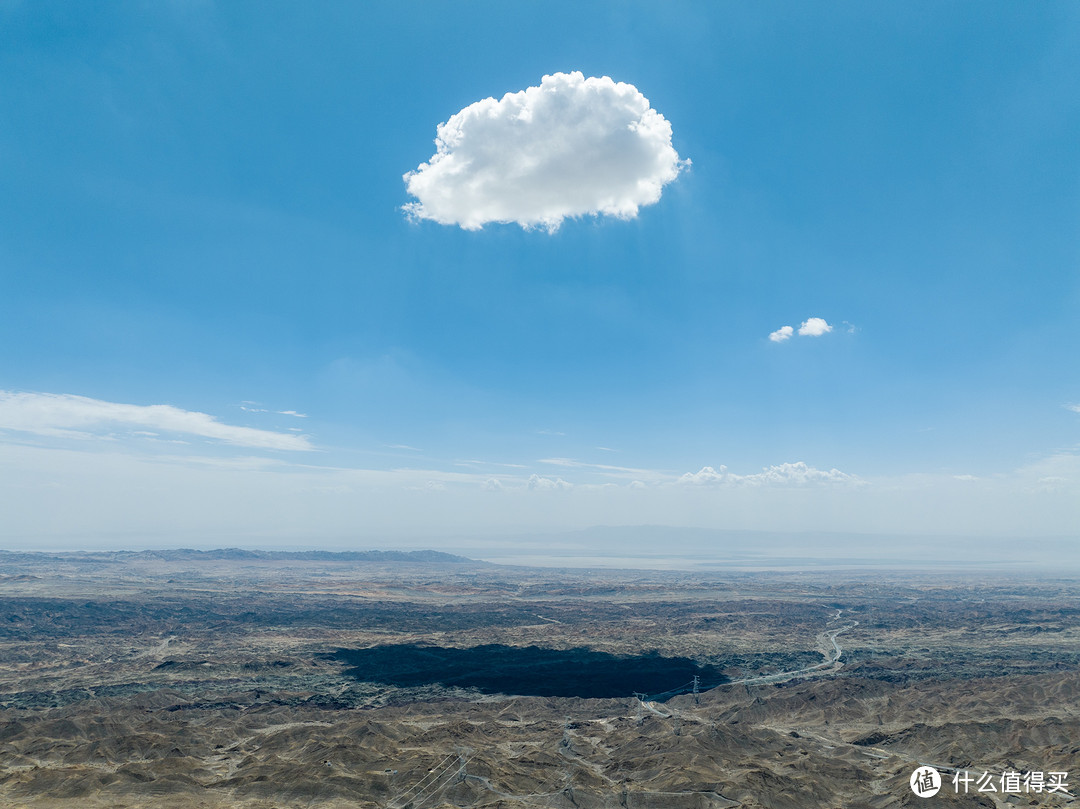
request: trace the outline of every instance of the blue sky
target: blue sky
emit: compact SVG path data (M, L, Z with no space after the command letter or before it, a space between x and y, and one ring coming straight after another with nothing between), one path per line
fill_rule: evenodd
M0 505L8 515L1 543L239 540L262 543L506 531L647 523L765 530L1073 534L1080 523L1080 248L1080 11L1071 3L844 3L799 7L786 3L118 3L6 2L0 3ZM569 215L557 228L495 221L474 230L405 214L413 197L403 177L434 156L436 127L476 102L541 87L542 77L574 73L630 84L667 123L678 161L659 198L631 215ZM544 169L556 192L590 182L596 154L576 169ZM504 166L531 157L523 145L472 131ZM832 331L775 342L769 334L821 317ZM503 204L529 204L527 181L499 189ZM533 146L566 144L537 118ZM603 143L615 174L639 165ZM447 205L459 210L467 183L446 190Z

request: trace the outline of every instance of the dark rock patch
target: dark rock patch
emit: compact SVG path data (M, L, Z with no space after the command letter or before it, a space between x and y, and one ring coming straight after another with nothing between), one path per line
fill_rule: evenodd
M358 680L407 687L437 684L449 687L475 688L483 692L553 697L608 698L628 697L638 692L663 699L688 691L695 675L699 676L702 690L727 682L727 678L714 666L701 666L686 657L664 657L654 652L635 656L610 654L585 648L561 650L533 646L517 647L493 644L466 648L446 648L430 645L400 644L379 646L357 650L340 649L330 657L349 664L348 674Z

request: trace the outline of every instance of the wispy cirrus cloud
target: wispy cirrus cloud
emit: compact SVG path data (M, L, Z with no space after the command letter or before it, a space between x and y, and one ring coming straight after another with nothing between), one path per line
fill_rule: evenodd
M167 404L140 405L111 402L70 394L0 391L0 429L46 436L87 438L109 436L117 430L127 430L129 434L145 434L149 431L210 439L241 447L273 450L308 451L314 449L306 436L226 424L205 413L186 410Z
M556 230L566 217L603 214L625 219L634 218L640 207L659 201L663 187L674 180L690 161L681 159L673 147L671 125L636 87L604 77L586 77L579 71L544 76L539 86L473 103L437 126L436 155L403 177L409 193L418 200L403 207L410 216L473 230L489 223L517 223L523 227Z
M297 418L308 418L307 414L301 413L294 410L271 410L267 408L256 407L254 402L246 401L240 404L240 409L246 412L259 413L270 413L278 415L285 415Z
M487 467L496 467L514 469L525 469L528 467L524 464L497 462L474 459L458 459L454 461L454 465L458 466Z
M605 464L588 463L569 458L558 458L539 458L538 463L563 467L598 471L609 476L619 477L652 478L662 477L664 473L659 473L652 470Z

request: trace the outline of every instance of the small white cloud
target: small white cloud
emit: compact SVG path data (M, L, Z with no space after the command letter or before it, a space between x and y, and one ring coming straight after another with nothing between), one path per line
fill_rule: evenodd
M722 465L719 470L709 466L703 467L698 473L686 473L679 478L679 483L695 485L700 485L715 484L725 482L729 477L726 471L727 467Z
M976 476L968 474L962 474L960 475L953 475L953 479L961 481L976 481L980 479Z
M552 479L533 474L530 477L527 483L527 488L531 490L549 491L556 490L566 490L572 488L572 484L560 478Z
M802 323L798 331L799 336L819 336L832 331L833 327L827 323L824 319L816 317L811 317Z
M284 410L280 411L274 411L278 414L292 416L298 418L308 418L307 414L300 413L296 411L292 410Z
M686 473L679 478L679 484L699 485L735 485L754 486L777 485L805 485L843 483L857 484L862 482L855 476L844 473L836 469L822 470L811 467L803 462L795 462L770 466L755 474L741 475L728 472L726 466L721 466L717 469L709 466L703 467L698 473Z
M829 470L822 470L811 467L803 462L785 463L768 467L758 474L745 476L742 481L750 483L793 484L851 483L858 481L855 476L844 473L834 468Z
M309 450L314 449L305 436L224 424L207 414L185 410L169 405L134 405L110 402L69 394L0 392L0 428L41 435L67 437L110 437L108 430L117 426L144 428L163 432L197 436L251 448L283 450Z
M502 492L504 487L498 479L490 478L484 482L481 487L483 491L490 492Z
M768 335L770 340L771 341L779 343L790 339L794 332L793 326L786 325Z
M1069 410L1075 412L1080 413L1080 404L1065 404L1064 407Z
M636 217L639 207L657 202L665 185L673 181L690 160L681 160L671 142L672 132L670 124L634 86L604 77L585 78L580 71L543 76L540 86L473 103L437 127L436 155L403 177L409 194L420 200L403 206L410 216L473 230L493 222L515 222L525 228L542 227L554 232L566 217L603 214L625 219Z

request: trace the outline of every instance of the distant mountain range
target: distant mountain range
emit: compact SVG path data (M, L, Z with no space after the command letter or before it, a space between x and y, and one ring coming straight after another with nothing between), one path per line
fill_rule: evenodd
M433 564L485 564L463 556L432 550L402 551L388 550L352 551L337 552L317 550L292 552L286 551L270 551L229 548L212 550L178 549L134 551L81 551L48 553L38 552L14 552L0 550L0 563L47 557L84 561L129 561L141 558L169 561L225 561L262 560L348 562Z

